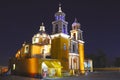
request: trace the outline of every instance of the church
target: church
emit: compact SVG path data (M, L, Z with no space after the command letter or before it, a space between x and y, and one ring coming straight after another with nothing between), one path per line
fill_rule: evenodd
M44 77L51 77L55 76L58 77L62 76L62 73L68 73L72 75L77 74L83 74L85 73L84 58L84 45L83 34L82 32L80 23L79 23L76 18L75 20L71 26L72 28L72 30L70 30L70 35L68 35L68 23L65 19L66 14L62 11L61 7L60 5L58 11L54 14L55 19L52 23L52 33L51 35L47 34L45 28L44 23L42 23L39 30L37 34L35 34L32 38L32 42L30 43L23 42L22 46L17 52L14 57L9 60L9 68L11 69L11 73L13 74L24 75L31 75L29 76L41 75Z

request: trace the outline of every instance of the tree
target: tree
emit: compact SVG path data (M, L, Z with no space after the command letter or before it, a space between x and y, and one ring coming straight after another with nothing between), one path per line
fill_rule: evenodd
M92 53L88 55L86 55L86 58L92 59L93 61L93 67L100 68L106 67L107 63L107 59L106 55L103 50L99 49L95 52L97 53Z
M106 55L102 50L98 50L97 53L97 59L98 63L97 61L98 66L95 67L101 67L99 68L106 67L107 59L106 60Z
M120 57L116 57L114 65L116 66L114 67L120 67Z

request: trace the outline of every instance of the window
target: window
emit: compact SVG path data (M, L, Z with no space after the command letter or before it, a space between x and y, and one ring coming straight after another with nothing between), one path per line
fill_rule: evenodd
M73 36L76 41L76 33L74 33Z
M63 47L65 51L66 49L66 44L64 42L64 47Z
M59 32L58 31L58 24L56 24L55 29L55 33Z
M73 45L73 52L75 52L75 45Z
M42 54L46 53L45 52L45 49L42 49Z
M17 65L13 64L13 70L15 70L16 66Z
M33 44L36 43L38 43L39 42L39 38L38 37L34 37L33 40Z
M28 53L29 51L29 45L26 45L25 48L25 53Z
M66 33L66 28L64 24L63 27L63 33Z
M82 33L80 33L80 39L83 40Z

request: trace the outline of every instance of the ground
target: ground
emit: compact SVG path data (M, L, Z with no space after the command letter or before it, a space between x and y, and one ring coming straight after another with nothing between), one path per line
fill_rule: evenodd
M69 77L55 78L50 78L52 79L48 78L42 80L120 80L120 71L118 72L95 72L89 73L85 75L73 76ZM8 75L10 76L0 76L0 80L41 80L43 79L36 78L32 78L20 76Z

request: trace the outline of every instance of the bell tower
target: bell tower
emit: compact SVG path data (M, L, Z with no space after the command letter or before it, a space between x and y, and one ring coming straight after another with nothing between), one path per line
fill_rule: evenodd
M57 59L63 64L60 64L64 67L61 69L67 71L68 70L69 72L69 40L70 36L68 34L67 28L68 24L69 23L65 21L65 14L63 11L62 13L61 4L59 4L59 9L57 13L55 13L55 21L52 22L53 28L52 34L53 33L51 36L51 58L53 59Z
M63 11L62 13L61 4L59 4L59 8L58 12L55 13L55 21L52 22L53 28L52 34L53 32L53 34L60 33L68 34L67 28L68 24L67 20L66 22L65 19L65 13Z
M80 22L79 24L76 18L75 19L75 20L72 25L72 30L70 31L71 35L71 38L74 40L82 40L83 42L83 38L82 33L83 32L80 28Z
M73 44L71 45L75 45L74 41L75 43L76 41L77 45L76 47L78 48L76 48L78 51L79 59L78 63L79 61L79 69L81 74L84 74L85 73L84 64L84 43L82 33L83 32L80 28L80 22L79 24L76 18L75 19L75 20L72 25L72 30L70 31L71 35L71 39L74 40L72 42Z

